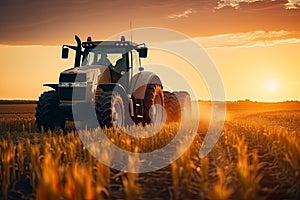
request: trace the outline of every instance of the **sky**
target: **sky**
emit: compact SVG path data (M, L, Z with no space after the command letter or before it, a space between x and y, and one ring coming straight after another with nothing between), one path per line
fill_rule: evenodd
M2 72L0 76L0 99L37 99L40 93L46 90L41 84L49 82L53 83L57 82L59 73L72 65L73 60L60 60L61 44L73 44L75 34L85 39L88 35L101 40L131 28L156 27L167 28L183 33L202 46L216 66L222 79L227 100L249 99L257 101L273 101L300 100L300 1L294 0L194 0L187 1L175 0L150 1L142 0L123 1L75 0L33 0L29 1L21 0L0 1L0 56ZM200 99L210 99L209 91L205 91L205 84L199 82L199 88L204 91L198 95ZM159 61L159 57L153 56Z

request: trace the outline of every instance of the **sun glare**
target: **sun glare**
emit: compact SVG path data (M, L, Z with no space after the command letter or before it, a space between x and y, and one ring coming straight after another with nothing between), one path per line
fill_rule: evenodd
M278 90L278 81L276 80L269 80L265 81L265 84L264 84L266 91L270 92L274 92Z

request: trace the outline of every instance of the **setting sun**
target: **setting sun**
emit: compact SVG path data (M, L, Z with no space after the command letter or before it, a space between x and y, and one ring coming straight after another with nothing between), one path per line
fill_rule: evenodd
M274 92L278 91L278 86L279 88L278 81L273 79L274 80L269 80L265 81L265 84L264 84L266 91L270 92Z

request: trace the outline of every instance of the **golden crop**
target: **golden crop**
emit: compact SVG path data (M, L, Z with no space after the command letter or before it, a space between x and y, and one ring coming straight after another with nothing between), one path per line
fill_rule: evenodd
M300 111L284 111L268 112L239 116L226 121L222 134L218 142L207 157L200 159L198 155L206 130L201 122L193 143L181 157L166 167L157 171L139 174L118 171L106 166L93 157L82 143L77 133L71 130L67 133L57 132L33 133L34 121L23 119L9 121L2 119L0 126L0 130L11 130L1 132L0 141L0 169L1 199L21 198L38 199L166 199L283 199L297 199L300 195L300 145L299 141L300 133ZM166 125L155 137L148 138L137 138L124 135L121 130L112 129L106 130L106 134L110 141L122 148L134 152L148 152L165 145L173 138L177 131L179 125L175 123ZM138 167L132 164L140 159L139 157L130 157L128 161L131 168ZM101 156L109 161L108 150L101 150ZM132 127L137 134L145 129L138 127ZM86 131L86 137L93 137L93 131ZM147 132L155 131L154 127L146 127ZM179 152L181 147L180 142L176 148ZM187 136L184 140L191 140Z

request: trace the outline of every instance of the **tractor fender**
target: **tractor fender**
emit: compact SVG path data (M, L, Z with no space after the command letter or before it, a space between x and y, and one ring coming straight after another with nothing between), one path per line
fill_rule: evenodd
M145 94L147 87L148 84L152 84L159 85L162 87L162 84L160 79L155 73L147 71L143 71L133 76L132 80L131 81L130 92L135 98L140 99L144 99Z
M46 86L51 88L55 90L56 92L58 89L58 84L43 84L43 86Z

